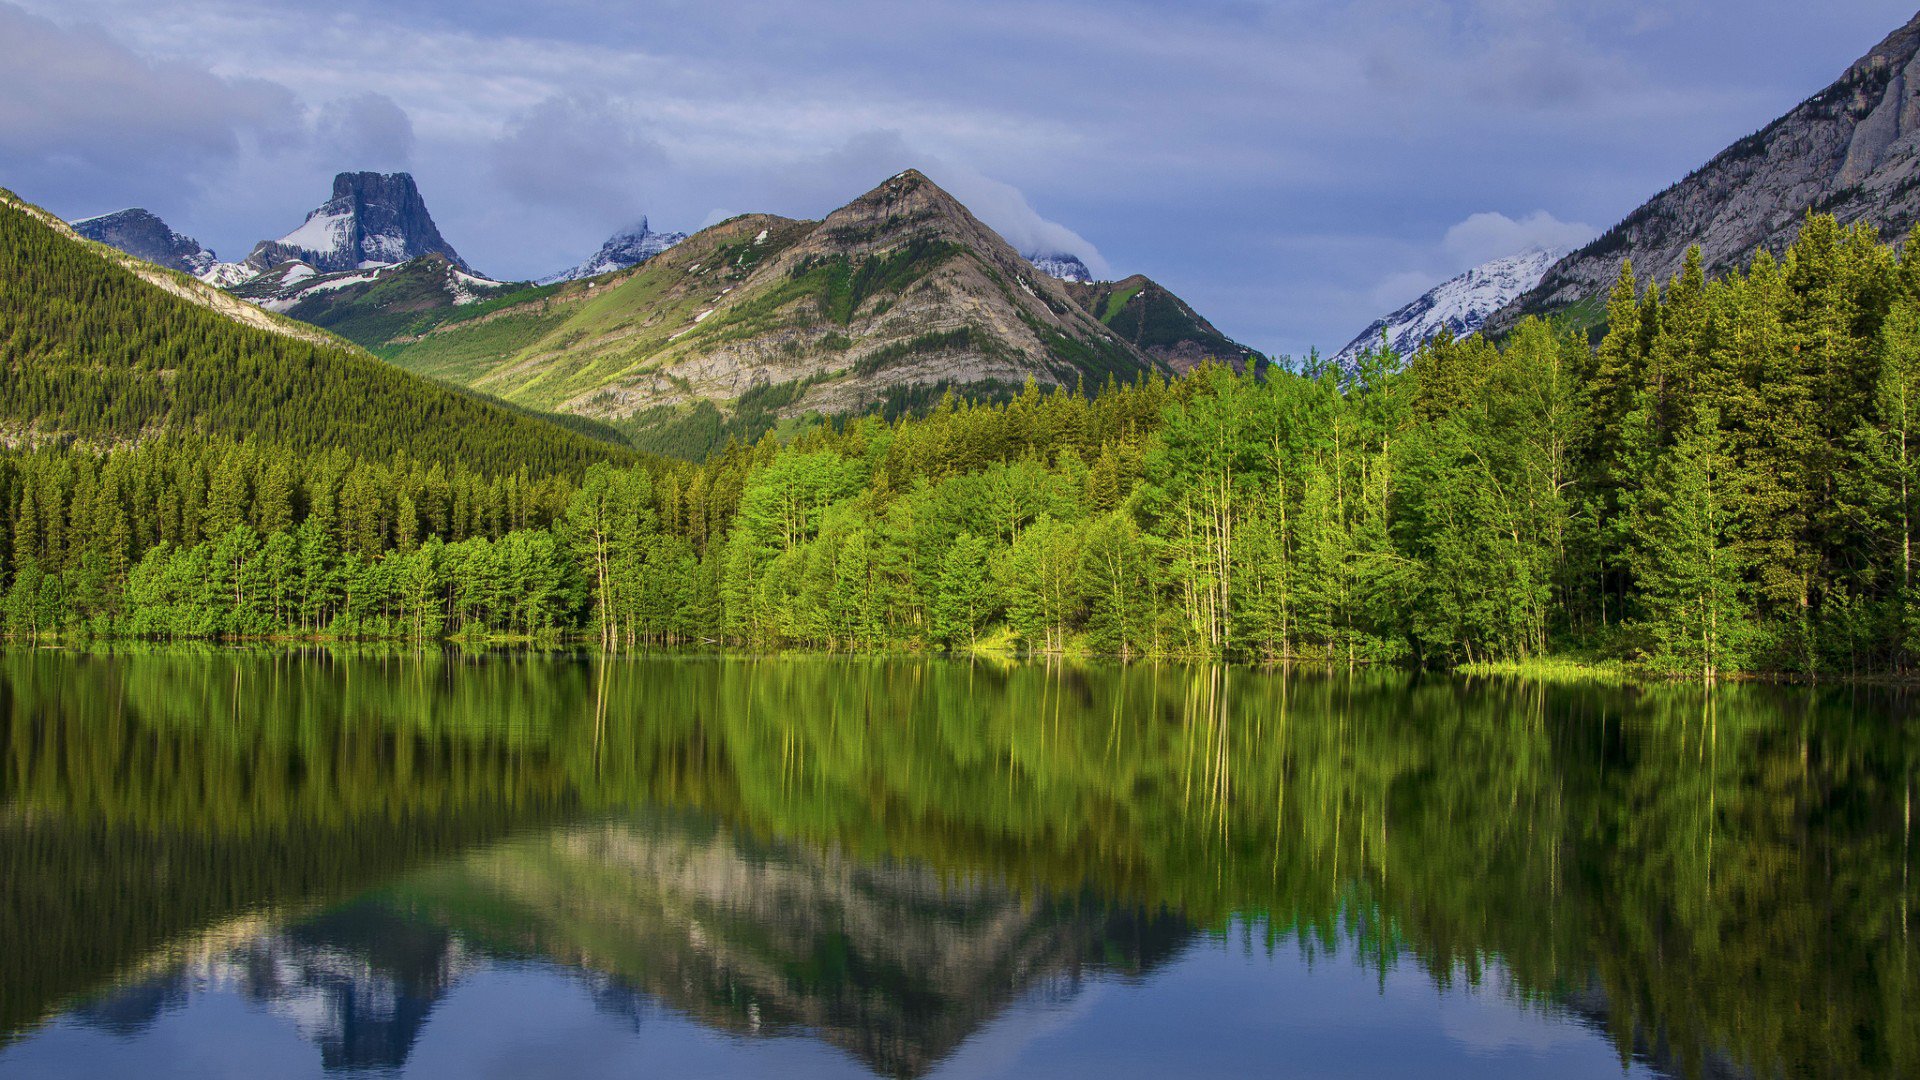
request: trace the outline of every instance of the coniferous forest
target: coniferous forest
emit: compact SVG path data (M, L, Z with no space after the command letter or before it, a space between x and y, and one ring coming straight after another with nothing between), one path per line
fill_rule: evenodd
M1440 339L1406 360L1378 352L1347 371L1313 360L1241 375L1210 365L1185 378L1046 392L1033 386L1001 405L946 399L917 419L852 418L721 450L703 464L641 459L526 417L490 425L434 422L410 412L411 382L372 363L346 387L305 356L315 348L229 327L185 304L152 318L95 280L89 315L65 312L6 268L4 414L62 418L77 438L21 439L0 461L5 628L15 636L499 638L857 650L1011 649L1036 653L1442 666L1578 653L1676 673L1906 673L1920 645L1913 547L1920 499L1920 251L1813 216L1789 251L1710 281L1695 258L1672 281L1642 282L1624 269L1598 339L1531 320L1503 341ZM370 395L393 415L345 441L291 419L271 401L195 396L194 372L237 368L318 419L338 410L326 395ZM34 253L51 272L90 275L91 267ZM500 410L447 393L433 407Z

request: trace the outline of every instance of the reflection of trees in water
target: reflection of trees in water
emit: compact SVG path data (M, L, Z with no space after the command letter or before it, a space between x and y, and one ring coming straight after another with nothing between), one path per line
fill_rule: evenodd
M9 893L69 879L81 835L134 836L91 858L105 868L151 842L209 849L206 897L165 897L144 917L102 904L103 958L125 966L165 939L265 896L302 894L246 875L260 838L329 826L353 848L406 843L380 826L446 806L456 819L508 818L550 807L681 803L845 869L847 917L859 918L857 876L911 861L950 881L994 881L1025 903L1089 890L1123 907L1173 908L1206 925L1242 912L1318 949L1348 949L1375 963L1418 962L1440 983L1479 979L1496 957L1525 998L1606 1003L1604 1015L1621 1047L1664 1047L1684 1067L1713 1047L1762 1071L1869 1074L1920 1070L1908 929L1910 737L1888 716L1905 702L1880 695L1746 688L1625 690L1285 677L1241 670L991 668L926 662L377 660L140 656L109 660L7 656L5 827L40 839L6 844ZM742 914L725 950L667 952L723 990L746 978L758 989L809 937L741 948L761 918ZM797 1023L859 1014L808 987L805 964L795 989L757 991ZM576 873L614 858L615 841L592 830L565 832ZM43 1011L61 980L23 978L7 960L7 986L34 986L9 1028ZM567 918L535 920L545 948L565 952ZM616 911L610 928L675 919L666 912ZM417 864L453 839L391 856L390 865ZM341 864L355 856L339 851L274 856ZM132 935L113 926L131 918L152 926ZM828 946L812 967L838 963Z

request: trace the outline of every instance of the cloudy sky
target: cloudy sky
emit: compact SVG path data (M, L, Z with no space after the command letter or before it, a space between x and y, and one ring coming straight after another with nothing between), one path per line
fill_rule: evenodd
M628 0L327 0L0 0L0 184L71 218L141 204L230 259L297 226L343 168L413 171L443 233L472 264L497 277L530 277L576 263L614 229L647 214L656 227L691 229L746 210L816 218L908 165L924 169L1020 247L1069 250L1106 274L1148 273L1184 296L1229 334L1268 352L1335 350L1370 320L1459 270L1533 244L1578 242L1824 85L1914 12L1911 0L1182 0L1176 4L1143 0Z

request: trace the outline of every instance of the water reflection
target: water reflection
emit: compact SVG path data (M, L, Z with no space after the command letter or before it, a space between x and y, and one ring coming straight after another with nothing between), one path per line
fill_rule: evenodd
M1920 1068L1908 931L1912 746L1898 696L1742 687L1635 692L1201 670L996 668L930 663L162 654L78 657L37 653L0 657L6 756L0 830L6 896L0 1022L19 1047L0 1053L2 1073L76 1028L139 1039L210 992L252 1002L304 1036L328 1069L422 1069L414 1048L450 996L506 977L570 980L596 1012L635 1032L659 1013L796 1057L787 1037L837 1047L873 1073L913 1076L970 1059L1016 1019L1074 1009L1088 983L1128 986L1161 1019L1194 1007L1170 991L1223 940L1272 997L1297 976L1324 987L1361 972L1374 993L1335 1018L1381 1047L1469 999L1501 1006L1452 1023L1469 1059L1539 1070L1538 1047L1597 1028L1615 1057L1683 1075L1910 1075ZM1256 1026L1200 1012L1188 1030L1254 1046ZM1064 1025L1091 1061L1098 1016ZM1394 1004L1408 994L1427 1002L1417 1025Z

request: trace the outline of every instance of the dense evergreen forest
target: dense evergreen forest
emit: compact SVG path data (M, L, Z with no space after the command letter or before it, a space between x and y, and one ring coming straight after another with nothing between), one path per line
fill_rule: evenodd
M152 285L102 255L102 250L56 231L0 197L0 431L9 445L75 439L95 444L131 441L164 432L247 439L302 449L343 449L383 460L402 451L419 458L494 472L577 472L593 461L632 459L625 451L534 416L411 376L343 344L334 348L250 327Z
M1315 361L1244 377L1220 367L1086 393L1029 388L1001 405L943 401L919 419L860 418L725 449L704 464L598 462L584 472L488 469L374 441L317 454L209 421L201 435L108 450L39 448L0 460L7 626L14 633L208 637L293 634L399 638L589 635L610 646L691 641L849 650L1006 648L1048 653L1431 664L1530 658L1570 649L1675 671L1906 672L1920 643L1912 551L1920 491L1920 248L1899 256L1868 231L1814 216L1781 259L1759 253L1748 273L1708 282L1696 258L1672 281L1639 286L1627 267L1611 297L1600 342L1530 321L1504 342L1439 340L1408 360L1376 353L1348 372ZM22 376L44 352L13 344L8 409L33 413ZM131 346L68 372L115 370Z

